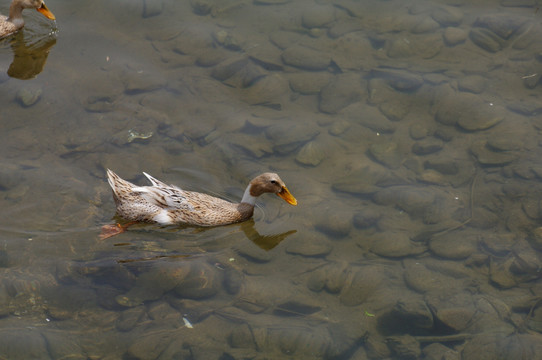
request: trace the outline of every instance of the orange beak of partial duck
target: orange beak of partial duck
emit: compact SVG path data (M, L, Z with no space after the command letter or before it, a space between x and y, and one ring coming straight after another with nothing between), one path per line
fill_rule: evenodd
M52 12L49 10L45 4L46 3L42 3L41 7L37 9L35 9L46 17L51 20L55 20L56 19Z
M283 199L288 203L295 206L296 204L297 206L297 201L285 186L283 186L282 189L277 195Z

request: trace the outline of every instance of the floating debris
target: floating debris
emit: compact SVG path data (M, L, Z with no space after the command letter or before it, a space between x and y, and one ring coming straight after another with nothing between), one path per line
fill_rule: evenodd
M193 329L193 325L190 322L186 317L184 317L182 318L185 326L190 329Z
M135 140L138 139L146 139L150 138L153 134L153 132L152 131L147 133L140 133L136 131L132 128L133 129L128 130L128 135L127 142L130 143Z

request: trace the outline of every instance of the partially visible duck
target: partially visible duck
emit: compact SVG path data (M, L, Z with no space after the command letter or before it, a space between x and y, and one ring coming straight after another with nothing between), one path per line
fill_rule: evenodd
M234 203L202 193L185 191L174 185L168 185L158 180L146 173L143 173L152 184L151 186L137 186L121 178L108 168L107 173L108 181L112 189L118 215L131 222L149 222L164 225L183 224L199 226L220 226L244 221L252 217L254 209L256 198L265 193L274 193L292 205L297 205L297 201L291 194L279 176L273 173L264 173L251 180L245 191L241 203ZM106 238L124 231L126 227L118 225L114 226L105 226L102 230L101 238Z
M0 15L0 38L2 38L12 34L21 29L24 25L24 20L22 16L22 11L28 8L35 9L49 19L55 20L55 17L46 6L43 0L13 0L9 10L9 16L7 17Z

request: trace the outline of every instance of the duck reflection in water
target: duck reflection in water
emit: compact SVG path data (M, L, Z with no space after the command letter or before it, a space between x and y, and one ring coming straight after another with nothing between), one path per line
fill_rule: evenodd
M297 230L293 229L285 232L268 235L261 235L256 228L254 219L250 219L245 222L227 225L228 228L237 227L245 236L249 240L263 250L268 251L273 249L289 236L297 232ZM171 231L176 232L185 229L192 229L194 234L199 234L216 228L214 227L196 227L196 228L186 225L179 225L171 227L166 227L161 229L166 229L167 232ZM150 227L156 230L155 225L142 223L137 224L131 223L127 223L131 226L137 225L133 230ZM129 241L128 242L116 243L113 246L127 246L134 245ZM120 224L124 221L121 217L115 216L115 220ZM106 239L110 236L100 236L101 241ZM127 226L125 225L119 225L122 226Z
M254 219L249 220L240 224L240 228L244 233L246 237L263 250L268 251L274 248L289 236L297 232L297 230L292 230L285 232L277 234L269 235L261 235L256 229Z
M43 71L50 51L56 43L56 38L53 36L48 36L37 41L27 41L23 33L21 31L9 41L13 52L13 60L7 72L10 77L22 80L26 80L34 78Z
M24 28L25 24L22 14L24 9L35 9L47 18L55 21L55 17L42 0L13 0L10 7L8 16L0 15L0 39L4 39L9 42L13 52L14 57L7 73L10 77L25 80L36 77L43 70L50 50L56 43L56 39L53 35L57 30L49 31L46 37L41 36L42 31L36 31L38 24L31 23L29 29L24 33L18 30Z

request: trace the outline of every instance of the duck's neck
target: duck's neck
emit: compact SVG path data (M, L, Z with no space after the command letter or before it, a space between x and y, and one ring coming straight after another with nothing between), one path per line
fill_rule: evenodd
M249 184L246 189L242 198L241 203L245 203L250 205L255 207L256 197L251 195L250 192L251 184Z
M23 8L19 3L18 1L13 1L10 6L9 12L9 16L7 20L8 21L14 24L18 29L23 27L24 25L24 21L22 15Z

